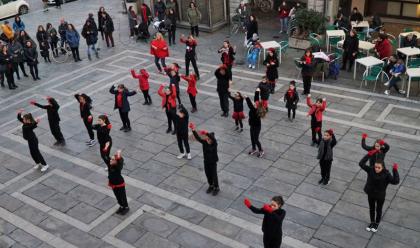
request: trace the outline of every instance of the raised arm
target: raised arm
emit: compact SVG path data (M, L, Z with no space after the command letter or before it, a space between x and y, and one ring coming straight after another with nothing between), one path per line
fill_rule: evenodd
M362 137L361 144L362 148L367 151L369 151L373 149L375 148L372 146L370 146L366 145L366 138Z
M19 120L22 124L23 123L23 119L20 112L19 114L18 112L17 116L18 122Z
M34 102L33 105L43 109L48 109L49 105L42 105L38 103Z
M381 149L384 154L388 152L390 148L390 147L386 142L385 144L384 142L383 147L381 147Z
M337 143L337 141L334 132L332 135L331 146L332 149Z
M308 107L312 107L313 104L311 99L310 94L308 96L307 94L306 101Z
M127 96L132 96L138 93L135 91L128 91L127 89L127 94L126 92Z
M322 100L322 104L320 110L323 111L325 110L327 105L326 100L324 97Z
M400 180L398 170L398 164L394 163L392 171L392 175L390 174L389 173L387 179L390 184L396 185L398 184Z
M250 109L255 110L255 107L252 102L249 98L250 97L246 97L245 99L249 108Z
M164 97L165 95L163 91L163 90L165 86L166 85L162 84L161 85L158 90L158 95L161 95L159 96Z
M370 170L370 167L365 164L368 162L368 161L370 157L369 155L365 155L361 160L359 163L360 168L367 172Z
M116 94L115 86L113 85L112 85L109 91L111 94Z
M140 74L136 74L134 70L132 68L131 73L132 77L138 79L142 76Z
M79 99L80 94L75 94L74 96L78 102L80 102Z
M201 138L196 131L197 130L192 130L192 132L194 136L197 141L203 144L204 142L203 138L202 140Z

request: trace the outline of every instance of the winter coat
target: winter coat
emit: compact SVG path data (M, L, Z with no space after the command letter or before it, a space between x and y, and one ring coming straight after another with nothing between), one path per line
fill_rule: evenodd
M12 55L13 58L12 59L13 63L20 63L24 62L24 51L23 47L20 42L16 41L13 41L9 46L9 51Z
M311 63L304 63L302 62L306 62L306 55L302 56L301 60L302 64L301 62L302 67L301 72L302 76L311 76L313 75L314 67L314 57L312 56L310 60L311 60Z
M145 90L149 90L149 81L148 83L149 74L145 70L139 74L136 74L134 70L131 70L132 77L138 79L139 85L140 90L145 91Z
M152 14L150 9L146 4L142 4L142 5L139 10L139 14L141 17L141 22L143 23L147 23L147 25L149 24L149 20L152 18Z
M166 3L166 12L167 16L169 14L169 10L172 9L174 10L174 14L177 15L177 11L176 2L172 2L168 1Z
M122 157L118 157L120 158L117 158L117 164L111 166L110 163L110 159L108 158L106 162L108 169L108 174L109 186L112 188L117 188L114 186L120 187L124 187L125 185L124 179L121 174L122 169L123 169L124 160Z
M207 164L214 164L218 162L219 158L218 159L217 146L217 142L216 140L213 132L207 134L207 136L211 139L212 143L210 144L206 141L201 138L195 130L193 132L195 139L203 145L203 151L204 163Z
M80 37L78 32L74 30L70 31L71 30L67 30L66 33L66 40L69 45L71 48L75 48L79 47Z
M28 65L34 65L38 64L38 59L37 61L38 55L38 53L36 47L32 47L34 46L30 47L24 47L24 58Z
M247 32L246 35L246 39L249 40L251 39L254 33L257 34L258 34L258 22L255 20L247 22L246 27Z
M289 91L291 90L286 91L285 95L284 96L284 100L286 103L286 108L296 109L299 101L299 94L297 92L296 88L290 93Z
M164 39L160 40L154 39L151 43L151 48L150 53L156 57L160 58L164 58L169 56L169 52L167 44L165 40Z
M411 40L408 40L408 37L405 37L403 40L401 48L402 47L417 47L417 36L415 35L413 35Z
M184 117L182 118L177 115L175 116L176 130L177 135L187 136L188 134L189 116L188 112L183 105L180 105L178 109L184 113Z
M66 38L67 26L67 22L63 22L65 23L60 24L58 28L59 36L60 34L61 39L65 40Z
M266 65L266 76L268 81L273 82L277 79L278 79L278 72L279 62L277 56L270 56L268 55L264 61L263 64Z
M37 40L39 45L44 41L48 43L48 35L46 31L37 31L36 36Z
M9 51L5 54L1 51L0 52L0 72L3 73L7 71L13 70L12 69L12 62L13 58Z
M230 77L230 73L229 71L225 69L225 75L222 75L220 72L220 68L219 68L214 72L215 76L217 79L217 92L222 93L228 93Z
M343 45L343 47L344 51L350 54L355 53L357 53L359 49L359 39L355 36L351 37L349 34L345 39Z
M3 32L3 33L7 38L7 39L11 40L14 36L14 33L12 29L9 25L3 24L1 24L1 28Z
M104 32L103 28L104 22L104 18L102 16L102 12L99 12L98 10L98 31ZM106 15L108 15L107 12Z
M20 31L25 30L25 25L23 21L21 20L20 22L16 22L16 20L13 24L13 29L15 33L20 33Z
M180 77L186 81L187 81L188 85L187 89L187 93L193 96L195 96L197 95L196 80L195 76L190 75L188 76L181 75L183 76Z
M159 2L156 1L155 5L154 3L154 8L155 14L156 16L160 15L164 15L166 10L166 6L164 2L163 1Z
M332 161L333 159L333 149L334 147L337 143L336 138L334 134L332 134L332 136L330 140L326 141L323 139L321 139L318 149L318 152L317 159L325 161Z
M367 174L367 180L364 189L365 193L378 199L385 199L386 193L386 189L389 184L397 185L399 182L399 174L397 170L393 169L391 174L385 167L380 173L376 173L374 167L367 166L366 164L369 159L369 155L365 155L360 162L359 165Z
M130 29L134 29L137 24L137 15L134 11L135 10L129 11L128 15L127 13L129 25Z
M285 6L281 5L280 7L280 11L279 9L278 14L279 18L288 18L289 16L289 8L288 10L287 6Z
M41 43L39 47L40 49L40 55L43 57L48 57L49 55L49 46L48 42L45 41Z
M102 19L102 28L103 32L108 33L112 33L114 30L114 26L112 18L107 14L105 18Z
M231 45L229 48L224 48L224 47L218 50L218 53L221 53L221 61L224 65L228 66L232 66L234 62L235 58L234 56L236 53Z
M197 9L199 8L192 9L194 8L188 8L187 11L187 18L189 23L192 27L197 26L198 26L201 20L202 16L201 12Z
M58 34L55 28L53 27L51 27L47 30L49 41L54 43L57 42L58 42Z
M386 142L380 149L379 152L375 152L375 154L369 157L369 164L372 168L377 161L384 161L386 153L389 151L390 147ZM361 145L363 149L369 152L375 149L375 147L366 145L366 139L363 139L362 137Z
M176 108L176 90L175 85L171 85L171 93L170 95L166 95L164 91L164 85L161 85L159 89L158 88L158 93L161 97L162 99L161 106L167 110L171 109L172 108Z
M260 82L258 85L259 90L260 88L260 92L259 94L261 98L261 100L268 100L270 95L271 87L269 83L268 82L264 83L265 82Z
M274 237L279 238L281 239L282 235L282 226L286 213L286 211L280 208L276 210L271 213L269 213L265 211L261 208L257 208L251 205L250 209L253 213L260 214L264 214L264 216L262 226L262 232L266 235L270 237Z
M24 123L21 115L20 112L17 116L17 118L22 124L23 122L22 129L22 134L24 139L31 142L38 141L38 140L35 133L34 134L34 129L37 128L37 123Z
M105 146L107 142L108 142L112 143L112 139L109 134L110 134L110 128L106 125L102 126L98 124L94 124L96 125L92 125L92 128L97 131L97 139L100 145L101 146Z
M351 28L350 21L349 23L348 19L343 16L341 19L339 19L335 20L334 25L336 25L338 29L343 29L343 28L347 30L350 30Z
M387 39L385 39L381 41L377 41L375 45L375 49L379 55L379 59L382 59L386 57L390 57L392 54L393 50L392 45L391 45L389 40Z
M60 121L60 117L59 116L58 111L60 107L57 103L51 104L43 105L36 103L34 105L40 108L45 109L47 110L47 114L49 123L57 123Z
M81 34L86 40L87 45L93 45L97 43L98 39L98 31L95 24L94 26L92 23L89 25L85 24L83 27Z
M325 111L327 103L323 100L320 108L317 108L316 104L313 104L310 97L307 97L307 104L310 109L309 110L307 114L308 116L312 116L314 113L317 122L321 122L322 120L323 115L323 111Z
M117 108L123 112L129 112L130 110L130 105L128 101L128 97L136 94L136 91L129 91L128 89L124 89L121 93L117 90L115 90L115 86L113 85L112 85L109 91L110 93L115 95L114 109L118 109ZM118 107L117 99L119 94L122 94L122 107Z
M363 15L359 12L355 12L357 13L352 13L350 16L350 20L351 22L355 21L354 22L358 21L359 22L363 21Z
M248 97L244 100L246 100L249 110L249 115L248 122L251 127L261 127L261 119L258 115L257 109L249 98ZM258 91L257 93L256 91L256 95L258 95ZM258 96L256 97L259 98Z
M165 19L165 23L166 27L172 29L172 30L177 28L176 27L177 18L175 13L171 14L167 14Z

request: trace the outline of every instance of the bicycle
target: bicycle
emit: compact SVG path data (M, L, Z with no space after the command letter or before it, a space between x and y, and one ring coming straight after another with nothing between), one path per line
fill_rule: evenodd
M263 13L266 13L272 10L274 5L274 4L273 0L252 0L250 3L250 5L254 7L258 7Z
M245 18L238 14L232 17L232 19L230 33L233 34L237 34L240 29L242 29L242 31L245 31Z
M62 63L66 62L69 57L70 57L71 53L71 49L67 42L64 42L64 47L57 47L58 51L59 49L58 56L52 56L53 61L57 63ZM61 39L59 39L57 44L61 44Z

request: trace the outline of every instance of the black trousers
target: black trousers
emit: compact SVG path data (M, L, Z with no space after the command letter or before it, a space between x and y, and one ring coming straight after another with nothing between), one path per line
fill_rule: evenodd
M19 70L19 66L23 74L27 76L24 65L24 62L20 62L18 63L13 63L13 71L17 74L17 78L20 79Z
M32 75L33 79L37 79L38 77L38 68L37 63L30 65L29 63L28 65L30 69L30 74Z
M168 126L168 130L172 130L172 124L173 122L174 130L176 130L175 122L176 108L170 108L168 111L167 107L165 113L166 111Z
M123 126L123 127L127 128L131 128L130 122L128 114L130 113L128 112L123 112L120 108L119 111L120 116Z
M73 57L75 61L80 60L79 52L79 48L77 47L73 48L72 46L71 50Z
M32 158L36 164L41 164L45 166L46 164L45 160L44 159L39 150L38 144L38 140L36 139L34 140L28 140L28 144L30 152L30 154Z
M321 176L326 182L330 180L330 174L332 162L332 160L320 160L319 163L320 161Z
M235 125L238 126L239 124L240 128L243 128L243 124L242 120L235 120Z
M304 88L304 94L310 94L311 84L312 76L304 76L302 75L303 84Z
M196 26L191 26L190 29L191 30L191 34L196 37L199 37L199 30L198 25Z
M379 198L374 195L368 195L368 199L370 216L370 220L371 222L380 223L382 214L382 210L385 199L386 198ZM375 210L376 212L376 220L375 217Z
M349 66L348 70L352 70L351 69L354 63L356 57L352 54L348 52L344 51L342 61L343 61L342 68L345 69L346 69L347 61L349 62Z
M113 48L114 47L114 43L113 34L112 32L104 32L105 40L108 48L110 46L110 42Z
M127 200L125 187L117 187L119 188L114 188L113 191L118 203L121 207L128 207L128 203Z
M83 121L88 132L90 140L93 140L94 138L94 133L92 127L92 123L88 123L90 122L86 119L88 118L84 118Z
M142 90L143 95L146 103L152 103L152 100L149 94L149 90Z
M5 73L5 75L9 88L13 88L11 87L15 86L14 78L13 73L13 69L11 68L9 69L7 69Z
M321 131L322 127L322 122L319 122L315 120L311 119L311 124L312 140L314 143L319 144L320 140L321 142L322 135ZM315 137L318 136L318 138Z
M180 96L180 91L178 90L176 91L176 95L178 102L178 104L182 104Z
M232 80L232 74L233 76L232 71L232 63L231 65L227 65L227 71L229 75L229 80Z
M191 94L189 94L189 98L193 109L197 109L196 100L195 98L197 98Z
M102 29L100 32L102 39L103 41L104 39L104 31Z
M252 149L255 150L257 146L258 148L259 149L257 150L262 151L261 142L260 144L259 137L261 129L261 126L250 126L250 135L251 137Z
M50 42L50 46L53 53L53 56L58 56L58 42Z
M175 44L176 31L176 27L175 25L171 25L171 26L168 30L168 40L170 45L173 44Z
M103 160L106 163L104 164L108 164L108 162L110 159L110 154L112 146L112 141L110 141L110 145L108 147L107 151L104 152L103 149L105 148L105 144L100 144L100 155Z
M288 118L292 117L291 116L291 112L293 112L293 116L292 116L294 120L295 118L296 112L296 108L293 108L289 107L288 109L287 107L288 113Z
M190 153L190 148L188 138L188 133L184 134L177 134L177 139L178 145L180 152L180 153L184 153L184 147L182 146L185 146L186 153Z
M263 240L264 248L280 248L282 241L282 236L275 236L263 234Z
M64 138L60 128L59 122L55 122L49 121L50 130L55 139L59 142L65 141L64 140Z
M165 60L165 58L160 58L156 56L155 57L155 64L159 71L162 72L162 68L163 67L166 67ZM159 59L162 65L163 66L161 67L160 63L159 65Z
M222 109L223 113L228 114L229 112L229 102L228 93L226 92L218 92L220 103L221 111Z
M208 181L209 186L213 186L215 188L219 188L217 170L217 163L211 163L204 161L204 166L205 174L207 178L207 183Z
M190 61L194 69L194 71L198 79L200 77L197 65L195 56L191 56L187 55L185 57L186 73L187 77L189 75L189 71Z

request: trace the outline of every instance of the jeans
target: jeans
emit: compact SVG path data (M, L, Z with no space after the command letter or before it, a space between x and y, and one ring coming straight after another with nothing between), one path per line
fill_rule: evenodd
M287 32L288 28L288 17L284 17L286 18L280 18L280 31Z
M399 88L397 84L401 79L400 77L394 77L394 76L390 79L389 84L389 90L391 90L391 88L395 88L395 89L398 93L399 89Z
M95 44L90 44L92 45L87 45L87 53L89 58L91 55L91 50L94 51L96 56L98 56L98 51L96 49Z
M260 51L260 49L253 49L249 54L247 58L247 61L249 65L255 66L257 62L258 55Z

